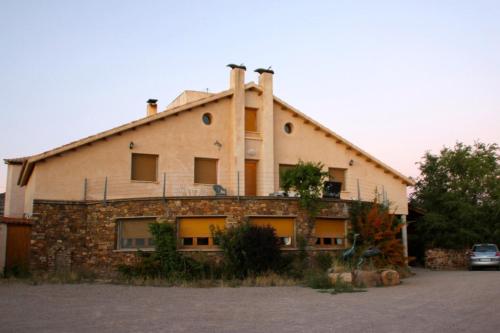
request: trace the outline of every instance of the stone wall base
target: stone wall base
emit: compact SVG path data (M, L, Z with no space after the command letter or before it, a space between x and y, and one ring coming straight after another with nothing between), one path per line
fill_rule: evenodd
M466 254L466 250L454 250L434 248L426 251L425 256L425 267L436 270L452 270L463 269L467 268L468 264L468 257Z
M311 235L315 230L307 222L306 214L300 209L297 198L269 198L203 197L199 198L186 197L182 198L149 198L118 200L112 200L105 203L101 202L59 201L35 200L31 244L31 271L47 273L82 272L92 273L99 277L112 277L117 275L117 267L121 264L131 264L137 261L136 252L117 250L117 219L130 217L153 216L169 223L175 223L178 217L193 216L225 216L227 225L239 224L247 221L249 216L286 216L295 218L296 237L303 236L310 247L314 248L315 240ZM340 200L325 200L319 216L343 219L348 219L348 202ZM213 251L198 251L202 256L216 258L221 255ZM196 252L182 251L183 254L196 257Z

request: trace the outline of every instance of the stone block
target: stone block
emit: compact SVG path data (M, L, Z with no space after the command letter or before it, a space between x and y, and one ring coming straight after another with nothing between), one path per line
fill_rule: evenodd
M381 280L383 285L386 286L392 286L399 285L400 283L400 276L398 272L394 270L383 270L381 274Z
M375 271L369 271L357 270L353 273L354 279L354 283L356 286L367 287L372 287L381 286L382 284L381 277L380 273L379 273Z

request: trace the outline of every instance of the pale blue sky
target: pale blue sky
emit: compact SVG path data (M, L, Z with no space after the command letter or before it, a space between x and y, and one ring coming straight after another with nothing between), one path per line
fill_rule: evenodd
M219 91L228 88L228 62L247 64L247 81L257 79L253 69L272 65L275 72L275 94L370 153L407 175L415 177L419 174L415 164L427 149L436 152L444 145L453 145L456 140L471 143L476 139L491 143L500 141L500 1L175 1L0 1L0 158L8 158L35 154L144 116L147 98L158 98L161 109L185 89ZM3 164L0 168L0 191L4 191L6 170Z

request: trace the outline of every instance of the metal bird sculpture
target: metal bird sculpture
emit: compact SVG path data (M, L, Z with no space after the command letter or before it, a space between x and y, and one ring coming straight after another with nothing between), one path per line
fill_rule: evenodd
M368 249L363 252L358 261L357 265L357 269L360 269L366 258L369 258L380 255L381 253L380 249L379 249L376 247L369 247Z
M230 64L228 64L227 67L230 67L232 69L238 68L241 69L246 70L246 66L244 66L244 64L237 65L232 63Z
M348 261L349 260L354 256L356 243L359 234L354 234L354 239L351 248L343 252L342 258L344 262Z

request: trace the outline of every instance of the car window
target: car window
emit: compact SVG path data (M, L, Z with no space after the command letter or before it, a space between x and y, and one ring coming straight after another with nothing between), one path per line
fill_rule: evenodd
M497 250L496 246L492 245L477 245L479 246L474 246L473 249L474 252L496 252Z

